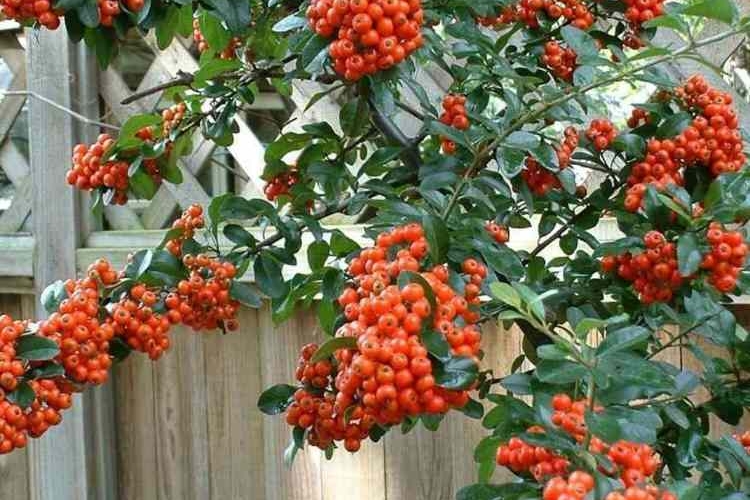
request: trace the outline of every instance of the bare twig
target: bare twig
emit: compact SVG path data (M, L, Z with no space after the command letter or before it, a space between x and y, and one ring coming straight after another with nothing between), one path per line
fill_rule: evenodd
M176 77L173 79L150 88L135 93L121 101L121 105L127 105L154 94L174 87L190 85L194 80L194 74L179 71Z
M119 127L103 122L91 119L64 106L36 92L26 90L28 91L0 91L0 96L9 97L30 97L45 103L54 108L64 112L81 122L87 125L114 130L119 130Z

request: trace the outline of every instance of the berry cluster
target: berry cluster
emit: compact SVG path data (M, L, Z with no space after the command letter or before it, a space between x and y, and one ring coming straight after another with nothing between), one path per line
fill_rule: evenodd
M293 187L299 182L299 173L296 168L292 168L287 171L277 175L264 187L264 194L269 201L275 201L280 196L288 194Z
M449 94L444 97L442 104L443 111L440 117L440 122L444 124L460 130L464 130L468 129L470 125L465 106L466 102L466 96L458 94ZM456 150L456 144L451 140L446 137L441 137L442 150L446 154L454 154Z
M408 417L424 413L441 414L452 408L462 408L469 400L468 391L443 389L436 384L432 363L421 338L424 326L429 326L445 338L453 355L478 359L480 335L476 323L480 317L474 306L479 302L480 287L487 269L474 259L467 259L461 267L468 280L463 296L448 285L448 269L444 264L425 269L421 263L428 253L428 246L421 225L410 224L379 235L375 247L364 249L349 263L348 271L353 281L341 294L338 300L347 322L335 333L339 337L357 338L356 348L338 350L334 353L335 365L309 362L317 346L307 346L303 349L296 377L309 390L299 392L287 415L290 425L309 426L308 440L312 445L325 448L334 441L344 440L345 449L356 451L375 423L385 426L396 424ZM417 273L431 289L429 297L423 285L413 282L400 287L396 284L402 272ZM322 392L324 396L310 396ZM430 302L434 295L435 307Z
M562 477L554 477L546 483L543 493L543 500L583 500L587 495L595 486L594 478L588 473L581 471L574 471L566 480Z
M507 6L502 8L500 14L496 16L478 17L476 19L479 24L486 27L493 27L500 26L512 23L517 20L516 9L512 6Z
M642 24L654 18L662 15L664 11L664 0L623 0L627 8L625 12L625 17L630 22L633 33L639 33Z
M107 27L112 27L114 24L114 19L122 13L119 0L97 0L98 6L100 25ZM122 0L122 2L129 11L136 13L143 9L146 0Z
M162 127L162 137L169 138L171 133L178 128L184 117L187 110L187 105L183 102L179 102L162 111L162 118L163 122Z
M660 461L650 446L644 444L640 444L623 441L619 441L611 446L606 455L619 471L619 477L627 487L637 486L643 483L647 477L652 476L660 466Z
M648 142L647 154L643 160L635 164L627 181L629 186L625 200L625 210L636 212L641 206L643 197L648 185L652 185L658 190L662 191L670 184L684 186L683 167L704 166L713 177L723 173L736 172L743 168L746 161L736 111L731 107L732 99L731 95L710 87L702 76L693 76L681 87L674 92L683 105L697 114L691 125L675 138L662 140L652 139Z
M75 146L72 159L73 167L68 171L66 179L69 184L81 190L88 191L99 189L105 189L114 191L113 203L121 205L127 203L130 182L128 172L130 165L127 161L118 159L104 160L105 156L115 143L114 139L107 134L102 134L98 138L96 143L90 146L83 144ZM156 184L160 184L162 180L158 165L155 159L146 159L142 165L145 170L152 178ZM137 134L142 138L146 137L151 138L152 134L150 129L144 129Z
M307 16L311 28L319 35L327 38L336 37L329 47L329 52L332 59L334 70L349 81L356 81L362 77L397 65L423 44L421 29L424 18L420 0L313 0L307 10Z
M109 321L100 321L99 295L102 288L116 283L118 276L107 261L99 260L90 266L88 277L78 280L69 280L64 284L68 296L60 304L57 311L39 325L39 334L53 340L60 346L59 360L69 378L77 382L98 385L104 383L108 378L108 371L112 362L109 353L109 345L115 334L114 326Z
M203 209L199 204L194 204L184 211L180 218L173 222L172 229L180 229L180 234L176 237L167 241L165 248L171 253L176 256L182 255L182 247L184 242L192 238L195 234L196 229L202 229L205 224L205 219L203 213Z
M25 367L23 362L16 358L15 342L24 332L27 326L25 322L19 321L13 321L8 315L0 315L0 395L3 391L11 392L17 388L19 378L25 373Z
M509 231L507 227L498 224L493 221L489 221L485 226L485 229L489 232L492 237L497 243L504 244L509 241Z
M183 256L183 262L190 271L189 278L178 283L176 291L168 294L164 302L169 311L169 318L172 323L181 323L192 328L197 331L218 329L234 331L239 327L236 318L240 303L230 297L231 280L236 276L236 268L232 263L219 261L202 254L196 256L189 255Z
M169 347L170 343L168 333L171 325L169 318L153 311L159 297L155 292L147 289L145 285L139 284L130 289L130 297L124 298L113 307L110 323L113 327L116 336L120 337L135 351L147 353L152 360L157 360Z
M580 29L585 30L591 27L594 22L594 17L582 0L521 0L516 7L517 11L517 19L523 22L528 26L534 28L539 27L538 13L543 12L550 19L554 21L563 18L572 25Z
M635 107L632 111L630 116L627 121L627 126L632 129L636 128L642 125L650 123L651 119L648 111L642 108Z
M521 173L522 177L533 193L539 196L543 196L553 189L559 188L561 184L558 178L551 172L545 168L533 157L529 156L525 162L525 167ZM560 171L566 168L570 165L570 159L579 142L579 132L573 127L569 127L565 129L563 143L556 149Z
M529 471L539 483L548 477L564 475L567 471L569 464L568 460L543 447L530 445L516 437L512 437L506 445L501 445L498 449L496 455L496 461L498 465L504 466L516 473ZM527 430L532 433L544 431L541 427L534 426Z
M555 40L545 43L544 48L544 53L542 56L542 61L556 77L566 81L572 81L574 71L577 67L577 53L571 48L565 47Z
M632 283L642 303L649 304L656 302L668 302L673 298L674 292L682 286L684 280L678 269L676 250L674 243L668 242L663 234L657 231L650 231L644 237L645 251L634 256L630 252L617 256L606 256L601 260L601 270L606 273L616 272L619 277Z
M709 227L706 237L708 242L711 246L711 251L704 256L701 267L709 272L709 282L718 290L723 293L729 293L735 289L739 275L744 267L748 251L748 246L741 232L735 231L726 231L720 223L714 221Z
M208 51L210 47L201 30L200 26L200 22L197 18L193 20L193 39L199 53L203 54L203 53ZM226 60L231 60L236 58L236 50L241 47L243 43L242 39L238 37L233 37L222 51L218 53L218 58Z
M689 79L683 87L677 89L676 94L690 109L698 111L699 115L694 119L693 124L674 140L678 147L677 153L681 153L684 147L684 156L680 154L675 156L688 165L699 163L705 165L714 177L727 172L737 172L745 165L745 158L737 113L732 107L733 98L730 94L710 87L703 76L695 75Z
M617 131L612 122L606 119L595 119L590 123L589 127L586 131L586 136L594 145L597 150L603 151L609 148L614 140L617 136Z
M22 23L38 23L48 29L53 30L57 29L60 25L60 17L64 15L63 10L53 8L53 2L50 0L0 0L1 13L10 19L14 19Z

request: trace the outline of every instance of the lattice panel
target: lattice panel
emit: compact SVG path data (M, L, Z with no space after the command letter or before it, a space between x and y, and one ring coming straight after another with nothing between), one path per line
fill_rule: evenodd
M23 230L30 216L32 199L30 170L27 157L11 138L11 132L24 107L26 99L23 95L16 95L26 90L26 75L25 52L14 31L2 31L0 35L0 59L2 63L3 92L10 93L0 99L0 233L13 233Z
M176 210L185 208L194 203L207 204L211 198L199 179L213 160L216 145L195 133L193 153L181 160L184 182L176 185L165 182L150 202L136 202L124 207L107 207L104 213L112 229L154 229L166 227ZM263 168L264 146L244 120L237 119L239 131L235 136L234 144L227 148L238 170L248 179L242 191L246 196L261 196L263 183L260 178ZM142 91L174 79L179 71L192 72L198 70L198 63L190 52L185 41L176 40L165 51L158 51L154 37L145 37L145 42L153 50L155 57L145 74L136 91ZM100 93L114 120L121 124L134 114L153 111L162 99L159 94L152 95L128 105L123 105L122 101L133 93L118 70L111 67L100 73ZM285 103L278 94L263 93L251 108L258 110L285 109ZM214 187L223 183L214 176Z

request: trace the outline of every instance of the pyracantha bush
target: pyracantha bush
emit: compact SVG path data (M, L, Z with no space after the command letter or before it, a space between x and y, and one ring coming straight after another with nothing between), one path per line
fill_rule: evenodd
M24 23L56 28L63 16L71 38L90 44L105 67L130 29L155 30L158 46L165 47L177 36L193 38L201 69L133 95L130 102L167 89L153 113L133 116L92 145L76 146L67 182L92 193L94 205L152 198L163 184L182 181L181 159L190 157L198 134L222 147L232 146L239 120L264 89L287 95L318 85L306 109L266 147L261 176L255 170L247 188L264 190L265 199L217 193L206 207L188 207L155 250L136 252L121 272L99 260L84 277L52 285L42 297L51 316L38 324L0 317L0 452L9 452L58 423L74 392L106 381L111 364L136 350L158 360L169 348L174 325L227 332L236 329L240 305L257 308L267 298L275 322L284 321L303 308L315 309L322 337L288 362L295 376L262 392L258 407L291 427L290 460L307 445L331 456L338 447L356 453L394 429L437 428L448 411L480 419L488 434L477 446L478 483L460 490L460 500L511 499L740 499L748 496L748 435L716 437L718 420L737 426L748 403L749 336L732 312L734 299L750 290L747 267L750 178L743 121L734 96L712 75L683 76L672 69L685 60L706 62L700 49L750 31L734 0L700 0L666 4L660 0L504 0L492 3L421 0L314 0L301 3L199 0L63 2L0 0L5 14ZM492 366L481 344L494 341L486 322L514 326L524 353L509 366ZM342 103L339 116L315 123L306 112L331 96ZM374 243L362 249L359 237L333 225L344 214ZM516 477L505 485L492 483L496 467L508 468ZM676 363L678 350L691 364ZM253 285L241 280L251 270Z

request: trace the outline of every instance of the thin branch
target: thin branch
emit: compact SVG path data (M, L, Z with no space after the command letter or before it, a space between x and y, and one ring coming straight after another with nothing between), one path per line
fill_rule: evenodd
M407 104L397 100L395 103L396 106L410 114L414 117L423 122L425 121L426 117L425 115Z
M154 94L174 87L191 85L194 80L194 74L188 73L182 71L178 71L177 77L171 80L141 91L135 93L121 101L121 105L127 105Z
M387 138L403 147L404 151L401 155L401 160L416 171L421 166L421 160L415 149L414 145L410 139L396 126L394 122L381 111L375 104L371 98L368 98L368 103L372 113L372 117L373 125Z
M64 112L81 122L87 125L114 130L121 130L117 126L91 119L64 106L36 92L26 90L28 91L0 91L0 96L7 97L30 97L45 103L54 108Z
M211 163L223 169L236 176L245 182L250 182L250 177L244 172L240 170L234 168L211 157Z

